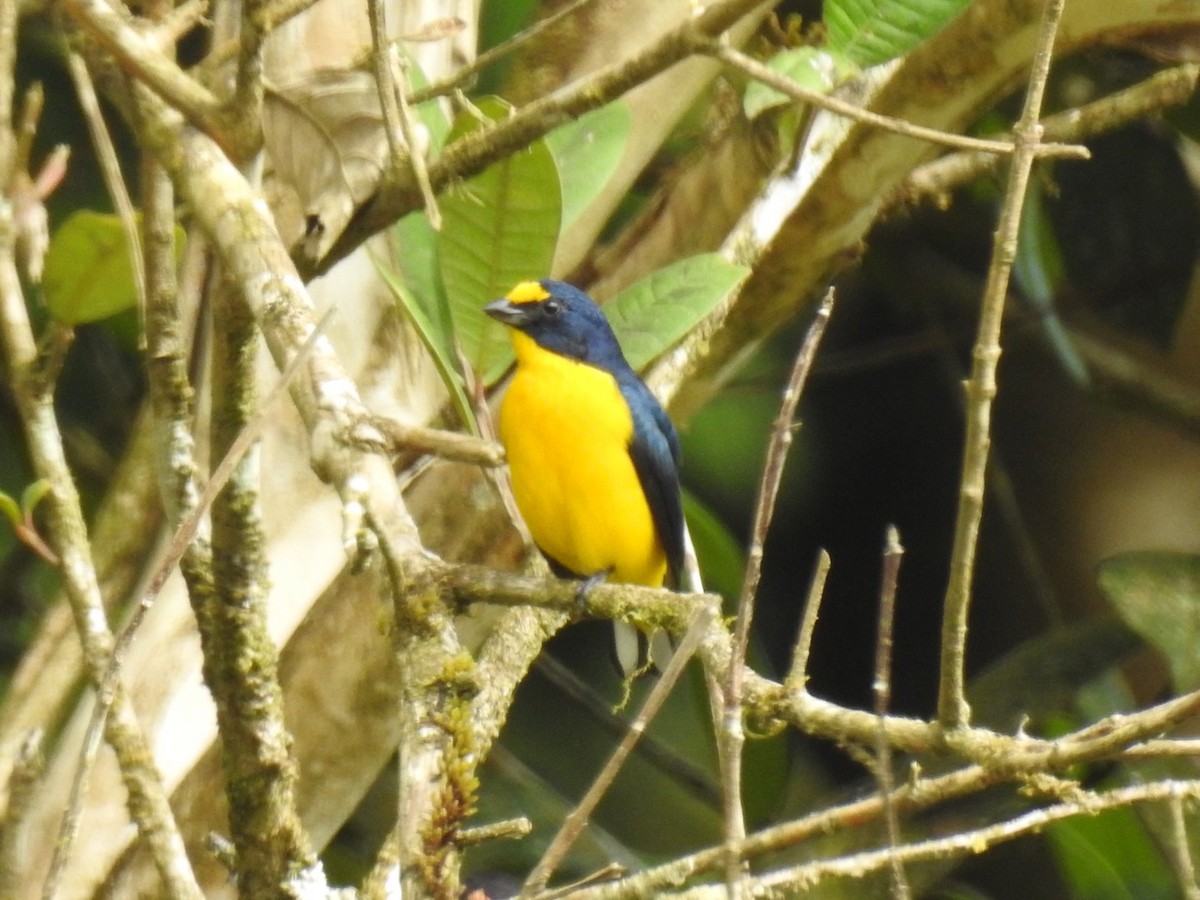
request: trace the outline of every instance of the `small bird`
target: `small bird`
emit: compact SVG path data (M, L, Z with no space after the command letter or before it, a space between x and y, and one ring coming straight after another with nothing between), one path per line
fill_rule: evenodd
M684 560L684 526L678 472L680 453L678 437L665 411L625 360L615 335L597 304L584 291L562 281L544 280L518 283L505 298L486 305L485 313L509 327L518 365L499 412L499 434L507 453L515 498L534 540L558 575L657 587L678 587ZM636 666L637 651L623 646L618 632L618 658L627 673Z

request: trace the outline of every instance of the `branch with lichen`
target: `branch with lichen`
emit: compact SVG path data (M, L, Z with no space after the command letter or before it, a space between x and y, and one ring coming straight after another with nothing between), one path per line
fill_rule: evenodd
M52 485L41 506L45 513L47 539L60 561L60 571L84 649L84 660L95 688L102 690L113 640L104 611L79 498L64 452L53 403L52 385L44 384L39 376L39 357L15 264L15 237L11 203L0 203L0 338L3 342L10 383L24 427L26 443L35 473ZM117 683L104 734L120 760L122 776L128 790L130 813L151 847L164 883L180 897L201 897L162 783L155 769L149 747L123 686ZM12 44L2 38L8 32L0 26L0 81L11 82ZM8 148L14 146L10 104L0 114L0 138ZM0 155L0 183L7 189L14 179L11 153Z

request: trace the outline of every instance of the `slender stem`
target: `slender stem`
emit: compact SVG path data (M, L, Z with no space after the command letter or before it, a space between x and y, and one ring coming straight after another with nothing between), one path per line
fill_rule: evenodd
M873 112L825 93L804 87L748 56L722 43L712 42L701 49L717 59L791 98L878 128L948 147L992 154L1014 154L1020 141L978 138L937 130ZM1036 155L1062 157L1072 159L1089 159L1090 151L1081 145L1059 145L1042 143L1033 151Z
M566 6L533 23L522 31L480 54L470 63L456 71L450 76L413 93L410 102L416 104L447 94L469 83L488 66L503 57L515 51L542 32L574 14L595 0L574 0Z
M713 607L701 606L694 611L691 622L679 646L614 752L578 804L564 820L559 830L526 880L522 896L530 896L543 890L554 871L586 826L590 817L645 731L649 723L659 711L690 660L715 617Z
M878 783L889 846L896 849L901 845L901 837L894 795L891 748L883 724L890 705L895 603L900 563L904 551L897 530L894 525L888 527L883 564L883 576L880 597L873 692L874 696L874 711L880 724L875 745L875 776ZM901 859L897 856L891 861L892 896L898 900L905 900L912 895Z
M742 724L745 660L761 569L764 547L795 426L794 420L797 405L833 307L834 295L832 287L820 303L797 356L784 391L779 413L773 427L755 512L744 577L739 597L730 664L725 689L722 734L717 738L723 749L724 816L725 838L729 851L727 862L727 886L731 897L736 896L741 873L741 862L736 848L745 835L741 795L741 758L745 738Z
M1110 131L1162 109L1186 103L1195 91L1200 74L1200 64L1189 63L1159 72L1137 84L1082 106L1058 112L1042 121L1046 140L1077 143L1098 134ZM967 150L943 156L914 170L893 195L896 201L917 202L935 196L944 195L951 190L999 167L1004 158L993 153Z
M49 385L37 390L37 351L13 256L14 229L8 197L0 201L0 334L14 395L24 427L27 446L36 475L53 485L41 506L47 523L47 540L61 561L60 572L76 623L91 681L100 690L114 639L107 622L79 498L63 448ZM200 892L147 742L127 694L118 683L104 734L117 755L133 818L150 844L158 870L172 896L201 898ZM1 162L10 158L11 126L7 119L0 121ZM0 183L9 184L12 173L0 170ZM0 18L0 59L3 59L3 26Z
M219 101L213 94L193 79L159 50L156 39L138 31L104 0L64 0L62 8L119 61L120 65L167 100L196 126L215 136L223 136L226 130Z
M1197 885L1195 867L1192 859L1188 837L1183 797L1178 795L1173 795L1168 799L1167 804L1170 815L1171 829L1170 842L1173 862L1183 895L1188 900L1200 900L1200 885Z
M1042 135L1039 117L1058 24L1065 0L1047 0L1037 49L1022 114L1013 131L1016 144L984 293L971 375L967 383L967 422L962 471L949 581L944 603L938 708L938 720L944 728L956 728L968 723L971 715L964 694L965 645L976 548L982 516L990 438L992 404L997 391L996 374L1001 350L1000 335L1009 278L1015 257L1018 232L1027 183Z
M808 664L813 637L826 582L831 565L831 557L826 550L820 549L805 605L797 640L793 653L793 661L785 682L785 690L798 692L807 690L808 674Z
M67 51L68 68L89 132L106 188L120 219L128 244L138 301L139 320L145 328L146 283L141 238L133 202L121 170L117 153L102 114L92 79L82 58L73 51Z

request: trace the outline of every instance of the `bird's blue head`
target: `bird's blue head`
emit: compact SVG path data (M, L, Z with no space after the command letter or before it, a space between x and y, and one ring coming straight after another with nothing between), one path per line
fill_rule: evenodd
M546 350L602 368L608 369L626 365L614 333L599 307L586 293L568 283L546 279L521 283L514 287L505 298L488 304L483 310L491 317L527 336Z

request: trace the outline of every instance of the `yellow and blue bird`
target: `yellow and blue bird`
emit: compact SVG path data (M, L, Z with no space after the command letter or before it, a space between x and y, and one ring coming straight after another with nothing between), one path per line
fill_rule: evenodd
M549 279L519 283L506 297L486 305L485 313L509 327L518 365L499 413L499 435L506 449L516 502L533 538L557 574L640 585L678 587L684 560L684 524L679 483L680 448L676 432L662 407L627 362L607 319L589 295L569 284Z

